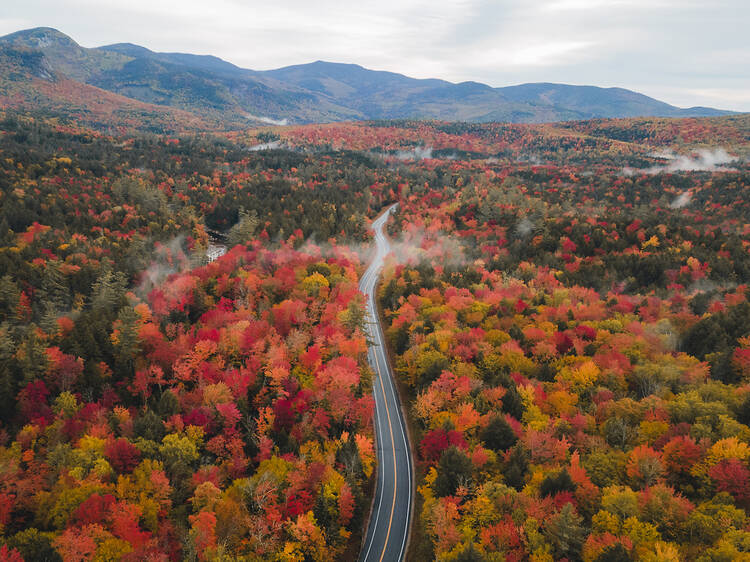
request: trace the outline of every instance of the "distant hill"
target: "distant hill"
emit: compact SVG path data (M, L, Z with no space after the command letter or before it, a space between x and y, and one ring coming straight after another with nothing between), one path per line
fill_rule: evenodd
M193 113L175 108L150 104L71 79L54 69L50 61L42 52L22 46L0 44L0 109L7 108L45 112L51 116L64 118L105 131L118 132L129 130L139 130L144 132L165 133L184 131L199 131L220 127L220 122L205 119Z
M9 106L33 106L38 100L36 83L44 83L43 90L51 92L41 105L65 114L74 109L87 113L98 91L108 104L138 107L158 121L159 108L184 111L194 116L194 122L222 128L237 128L251 123L275 121L297 123L355 120L416 118L467 121L551 122L594 118L651 116L660 117L715 116L732 112L706 108L681 109L638 93L623 89L541 83L495 88L476 82L453 83L436 79L415 79L396 73L370 70L354 64L343 64L320 61L267 71L243 69L216 57L177 53L157 53L137 45L122 43L89 49L82 47L66 35L52 28L35 28L0 37L0 59L14 62L0 66L0 101ZM67 83L65 96L54 98L55 84ZM80 83L81 99L75 100L73 84ZM108 98L101 90L118 96ZM142 107L132 103L148 104Z
M728 115L732 112L703 107L679 108L633 91L621 88L603 88L591 86L578 86L548 83L531 83L496 89L509 100L519 102L558 106L579 113L582 118L655 117L702 117Z

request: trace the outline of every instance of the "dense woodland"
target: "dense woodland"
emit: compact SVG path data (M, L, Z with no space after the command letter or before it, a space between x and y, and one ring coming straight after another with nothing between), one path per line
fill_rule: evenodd
M337 237L360 243L366 236L365 218L391 197L388 183L368 161L339 154L307 156L291 152L248 152L244 146L214 138L111 138L20 116L6 116L0 141L2 196L0 224L0 442L0 530L4 544L28 560L215 558L227 553L273 559L281 551L290 559L328 559L346 550L352 530L359 533L369 500L362 491L373 471L372 401L362 325L362 299L357 290L360 256L336 245ZM210 232L235 249L220 260L205 266Z
M396 122L324 125L184 136L112 136L38 115L4 113L0 124L0 560L326 560L355 558L370 504L375 461L371 383L357 282L368 257L368 223L387 203L400 203L390 228L394 246L379 293L393 363L410 419L418 473L418 500L411 554L415 560L731 560L750 555L750 267L750 121L747 117L675 120L603 120L557 125L526 125ZM228 254L208 264L205 250L212 241L228 246ZM700 151L720 149L732 156L705 163ZM670 169L680 154L688 165Z
M391 230L400 243L380 293L397 372L407 392L421 467L417 557L450 560L734 560L750 555L748 523L750 376L750 215L747 170L626 174L603 159L579 165L580 153L570 162L529 166L456 161L439 166L452 174L413 188L401 201L399 218Z

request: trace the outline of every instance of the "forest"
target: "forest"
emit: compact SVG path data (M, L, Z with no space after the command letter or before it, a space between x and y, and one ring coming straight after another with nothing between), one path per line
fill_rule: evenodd
M409 560L735 560L750 556L750 234L750 118L620 119L537 125L389 121L279 127L165 136L106 132L41 114L2 112L0 122L0 560L350 560L356 558L372 500L377 465L363 298L356 286L370 256L369 222L388 204L400 203L389 228L393 246L377 298L410 428L418 480ZM227 254L209 263L208 244L225 245Z

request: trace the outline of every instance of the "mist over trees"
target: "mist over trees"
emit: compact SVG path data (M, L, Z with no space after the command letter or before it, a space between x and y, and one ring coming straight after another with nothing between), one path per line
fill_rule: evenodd
M182 136L112 136L40 115L4 112L0 127L0 559L160 559L346 560L355 557L368 512L376 467L371 371L367 363L362 296L356 288L369 252L368 221L389 203L400 203L390 227L393 248L378 292L387 337L414 434L420 511L415 513L414 556L419 560L737 559L747 551L750 490L750 211L747 118L606 120L549 125L472 124L406 121L321 125ZM662 148L686 155L719 146L738 157L735 169L652 174ZM207 264L208 243L226 244L227 254ZM274 150L247 150L269 140L280 143Z

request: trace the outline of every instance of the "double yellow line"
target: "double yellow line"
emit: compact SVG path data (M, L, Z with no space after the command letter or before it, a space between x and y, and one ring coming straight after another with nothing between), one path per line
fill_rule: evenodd
M393 485L393 495L387 532L379 562L382 562L387 548L392 525L395 507L398 478L397 461L396 457L395 444L389 406L386 398L385 391L382 379L382 372L377 352L374 350L375 361L378 369L378 377L385 405L391 441L393 457L394 482Z
M392 501L386 535L381 553L378 562L383 562L388 545L394 517L396 501L398 480L398 467L392 421L385 388L382 377L388 375L387 359L384 358L385 366L381 365L377 348L373 345L370 350L374 356L374 360L387 417L392 451L394 480ZM384 348L383 336L380 327L374 295L378 269L374 260L373 263L366 273L362 280L362 289L368 289L367 284L372 280L372 288L366 292L370 305L370 324L375 326L376 332L371 335L376 339L377 347ZM376 220L378 230L373 229L376 235L376 243L383 237L382 226L392 208ZM375 539L375 533L377 529L377 520L380 514L380 504L368 551L365 555L365 562L368 558L370 550ZM380 248L377 249L376 261L380 253ZM385 473L383 473L383 488L385 485ZM403 551L404 544L402 544L399 559ZM392 394L395 400L395 394L392 390ZM380 499L382 503L382 493ZM406 443L404 434L404 443Z

